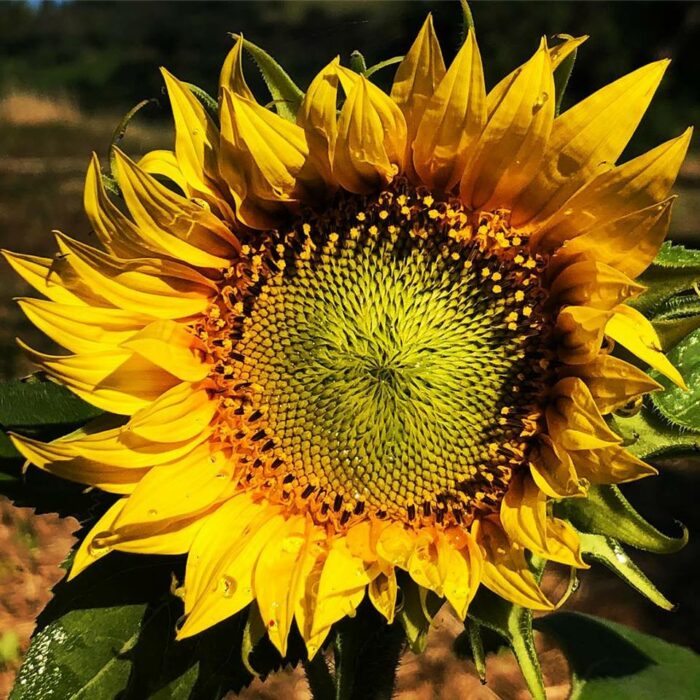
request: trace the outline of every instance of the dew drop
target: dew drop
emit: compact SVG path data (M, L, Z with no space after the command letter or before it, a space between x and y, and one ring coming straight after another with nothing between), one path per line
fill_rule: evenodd
M158 515L158 511L155 509L150 509L148 510L148 514L150 517L154 517Z
M290 554L294 554L298 553L302 546L303 542L303 537L296 535L292 535L284 538L281 545L283 551Z
M228 576L223 576L221 580L222 589L222 593L225 598L229 598L233 596L236 588L236 582L232 577Z

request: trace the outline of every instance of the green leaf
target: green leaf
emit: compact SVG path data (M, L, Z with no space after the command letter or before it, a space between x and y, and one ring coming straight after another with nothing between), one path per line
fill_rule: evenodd
M469 613L470 620L495 632L505 640L513 651L529 690L534 700L546 700L543 678L535 647L531 611L504 600L482 586L470 606Z
M50 428L65 432L102 414L103 412L80 399L65 388L51 381L46 381L34 375L27 381L17 380L0 384L0 424L4 430L17 430L25 433L29 433Z
M633 454L642 459L678 454L687 454L691 453L700 455L700 435L695 433L682 432L666 423L663 419L647 409L644 409L634 416L624 418L616 416L610 420L613 430L624 438L623 446Z
M554 72L555 100L555 115L559 115L563 98L570 78L573 70L577 55L577 49L574 49L560 64ZM573 39L572 35L562 34L557 37L563 40Z
M700 282L700 252L673 245L667 242L662 247L651 266L636 280L648 289L635 299L629 300L628 304L632 306L647 316L653 316L674 296L692 288Z
M276 111L281 116L291 121L295 121L297 112L301 104L304 94L284 70L269 54L259 47L246 39L243 39L243 46L248 52L256 63L273 99ZM238 34L233 36L238 39Z
M629 585L643 595L653 603L668 611L672 610L674 606L655 586L630 558L619 543L614 538L584 533L580 533L581 550L585 560L593 560L603 564L617 575Z
M681 341L685 337L694 331L700 328L700 312L699 314L682 318L654 320L652 323L660 339L662 349L666 354Z
M668 643L652 636L638 632L621 625L578 613L556 613L539 618L535 623L536 628L556 638L566 655L573 672L571 700L658 700L663 697L678 700L697 700L700 692L700 657L689 649Z
M397 618L403 627L411 650L417 654L423 653L426 645L428 633L432 619L438 612L444 601L431 592L421 588L407 576L401 576L400 587L403 598L403 602L397 614Z
M468 619L467 624L467 628L472 656L477 673L482 683L486 683L486 663L483 643L480 630L480 625Z
M665 535L648 523L630 504L616 485L600 485L591 487L587 498L569 498L556 503L557 514L571 521L576 528L584 532L614 538L638 549L656 553L665 554L677 552L688 543L688 530L683 525L681 535L676 538Z
M673 365L678 368L688 387L687 391L676 386L657 372L652 372L651 376L664 386L664 391L651 394L651 402L664 418L673 424L692 431L700 432L700 330L696 330L677 343L667 356Z

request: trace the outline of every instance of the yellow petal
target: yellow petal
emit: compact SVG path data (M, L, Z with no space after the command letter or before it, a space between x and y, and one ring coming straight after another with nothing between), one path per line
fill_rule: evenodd
M466 619L468 607L476 593L481 582L483 570L483 562L481 552L476 542L470 533L456 528L444 533L438 532L437 538L438 564L439 568L443 573L443 591L446 598L461 620Z
M392 624L394 619L397 593L397 582L394 568L390 568L386 573L381 573L370 582L368 589L369 598L376 610L382 614L386 619L388 624Z
M547 426L549 434L556 444L567 451L604 448L620 443L622 439L610 430L600 413L585 383L577 377L567 377L558 381L551 391L552 400L546 411Z
M194 604L178 634L178 639L191 636L235 614L251 602L254 597L254 585L253 576L256 562L270 541L277 536L284 525L284 519L276 510L263 506L263 511L253 518L237 537L228 534L235 525L235 509L228 509L219 517L220 512L230 504L227 503L215 512L216 521L225 523L225 533L228 537L228 547L223 551L220 562L214 567L212 572L203 583L201 594L196 597ZM185 593L187 601L189 584L186 576L185 585ZM200 530L199 536L211 531L211 527ZM198 566L202 566L206 559L200 557ZM193 546L193 551L199 540L198 536Z
M560 43L550 48L549 51L552 64L552 69L555 70L569 55L589 38L586 34L582 36L566 38ZM561 35L554 38L563 38Z
M126 449L122 449L120 453L125 466L108 464L78 455L71 445L65 446L59 442L45 443L10 433L10 438L17 449L27 460L41 469L62 478L96 487L107 492L122 494L130 494L149 470L150 466L130 462L129 458L133 455Z
M541 435L540 443L534 451L530 463L531 474L539 489L552 498L561 498L585 495L587 488L587 484L581 481L575 469L571 457L565 450L561 449L546 435Z
M423 109L423 115L418 127L413 146L413 163L420 180L428 187L447 191L452 189L461 179L469 152L474 146L486 122L486 96L482 64L474 33L470 29L467 39L434 92Z
M235 152L240 154L240 165L244 170L249 192L256 197L279 202L296 200L303 195L304 189L318 181L318 175L310 162L308 145L302 128L257 104L224 89L224 104L230 116L226 129L222 126L222 137L229 141Z
M84 353L97 352L117 347L153 320L147 316L135 312L103 307L79 306L58 304L54 302L30 298L17 300L20 306L27 317L35 326L57 343L73 353Z
M529 474L519 473L512 478L505 496L501 504L500 518L503 528L510 540L549 560L572 566L588 567L581 559L579 542L575 532L560 521L548 518L546 500L546 494L542 492Z
M150 405L134 414L127 425L129 431L145 439L165 443L176 442L191 439L207 430L219 406L218 398L210 396L206 390L188 383L181 383L162 395Z
M352 616L364 597L366 587L370 580L362 560L352 555L343 537L333 541L329 552L323 566L318 584L318 591L316 596L310 632L308 636L304 635L309 655L313 654L320 646L334 623L346 616Z
M513 200L532 179L540 166L553 124L555 99L551 60L546 43L543 39L539 48L532 58L518 70L499 101L495 105L489 97L488 122L466 166L460 188L460 194L464 202L472 208L486 208L491 209L510 205Z
M402 168L406 145L406 124L402 113L389 97L361 75L349 93L341 111L333 157L333 173L339 184L350 192L359 193L369 192L390 181ZM341 76L344 69L338 69Z
M549 291L550 297L555 303L564 305L568 304L586 306L598 309L609 310L628 299L642 293L646 288L637 284L623 273L605 263L593 261L584 261L571 264L558 275L551 285Z
M110 552L110 548L95 546L93 542L96 536L108 531L114 521L121 511L127 499L120 499L110 507L104 515L97 522L81 543L74 558L68 578L68 581L72 579L90 565Z
M662 352L661 344L653 325L641 313L627 306L621 305L617 309L605 327L605 333L632 353L671 380L682 389L688 389L679 372Z
M611 266L632 278L642 273L651 263L656 256L667 234L674 197L593 229L566 242L551 259L551 265L553 270L574 260L598 260Z
M54 259L13 253L3 250L2 254L13 269L31 286L49 299L58 303L83 307L88 306L97 306L108 307L113 305L94 290L94 286L86 284L76 273L63 255L57 255Z
M304 129L312 161L328 185L334 184L331 167L331 159L337 135L337 95L339 80L338 72L339 58L337 57L324 67L312 81L304 97L297 115L297 124Z
M215 285L192 269L178 263L159 259L142 259L130 261L117 260L95 249L59 234L58 243L65 260L84 284L99 290L101 295L115 306L124 309L149 314L156 317L172 319L188 317L205 311L216 291Z
M243 74L242 65L243 37L242 34L235 38L234 46L228 54L224 62L220 73L219 86L219 95L221 100L222 94L224 89L241 96L251 101L256 101L246 82Z
M500 526L490 519L484 518L474 522L472 532L482 550L484 565L482 579L485 586L501 597L514 603L535 610L549 611L555 607L543 593L527 564L524 549L516 543L511 543Z
M184 194L190 195L191 190L183 175L174 152L166 150L154 150L145 154L137 163L138 167L143 171L152 175L158 175L167 178L176 184Z
M661 385L649 377L646 373L629 363L608 354L604 354L597 357L589 363L564 367L565 374L580 377L586 383L597 406L602 414L607 414L623 406L638 397L652 391L662 389Z
M188 184L193 188L201 192L217 193L218 167L218 155L219 133L216 126L202 105L187 87L164 68L161 68L172 109L175 126L175 152L179 166Z
M138 532L141 528L148 532L155 524L173 520L180 520L204 511L217 502L232 480L234 463L229 454L204 443L173 462L160 465L152 469L141 481L128 499L126 504L112 528L114 532L124 529Z
M427 104L433 96L438 85L445 75L445 66L437 37L434 30L432 15L429 14L412 46L400 64L395 76L391 91L391 98L400 108L406 121L407 129L407 147L405 157L406 169L410 174L412 167L412 146Z
M308 569L306 565L309 554L309 547L317 543L319 539L326 539L323 531L308 523L303 516L298 515L288 519L275 538L269 542L262 552L255 566L254 585L256 599L262 620L265 624L270 639L283 656L286 652L288 635L290 630L299 598L303 595Z
M415 534L411 531L406 530L402 524L398 522L394 522L381 532L377 542L376 549L379 556L388 564L402 568L407 570L409 560L414 549L415 541Z
M623 483L658 474L657 470L639 459L618 445L596 450L584 450L572 452L571 456L576 469L579 474L593 484Z
M210 365L204 362L200 350L200 342L180 324L167 320L159 320L151 323L125 341L121 343L121 347L131 350L180 379L189 382L197 382L205 378L210 373Z
M556 331L559 336L557 351L559 358L564 362L570 364L582 364L592 361L600 352L603 338L605 325L613 312L584 306L568 306L563 308L557 317L556 326Z
M154 251L142 237L136 227L110 200L104 188L98 159L95 153L93 153L86 175L84 191L84 208L95 233L104 247L118 257L125 259L148 256L152 255Z
M514 206L512 223L518 227L534 218L543 222L583 185L601 172L602 163L612 166L619 157L636 129L654 94L668 65L668 60L662 60L638 69L603 88L568 110L555 120L547 151L538 174Z
M177 379L131 351L119 349L87 354L63 356L55 356L37 352L19 341L20 346L35 364L86 401L104 410L121 415L130 415L149 404L177 383Z
M193 266L217 268L228 267L238 242L219 219L206 209L179 195L164 186L140 168L118 149L115 149L118 179L128 209L138 227L139 233L149 248L176 259L186 261Z
M679 137L672 139L645 153L623 164L603 172L569 198L533 235L533 241L540 247L547 250L554 249L566 241L590 230L593 235L596 228L658 203L667 197L685 157L693 131L690 127ZM606 239L599 236L601 243Z

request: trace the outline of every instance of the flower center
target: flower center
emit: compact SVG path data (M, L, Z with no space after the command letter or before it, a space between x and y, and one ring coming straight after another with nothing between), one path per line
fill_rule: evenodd
M529 439L535 434L549 361L543 292L538 280L541 262L530 256L522 240L508 229L504 213L484 214L472 227L469 215L455 199L436 202L431 194L401 181L374 196L339 195L331 208L320 215L305 211L291 231L274 232L231 273L238 281L225 288L205 331L213 355L216 381L226 395L224 432L240 457L243 481L267 490L272 497L342 525L371 514L416 522L467 523L478 513L496 510L513 470L526 464Z

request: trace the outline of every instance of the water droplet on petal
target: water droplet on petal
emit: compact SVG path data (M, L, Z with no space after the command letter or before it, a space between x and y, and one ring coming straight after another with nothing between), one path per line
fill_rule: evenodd
M236 582L232 577L228 576L223 576L221 580L222 590L223 596L226 598L230 598L234 594L236 587Z
M533 113L539 111L549 99L549 94L546 92L542 92L538 97L533 105Z
M301 548L305 539L299 535L291 535L286 537L282 541L281 546L283 551L290 554L296 554Z
M150 517L154 517L158 515L158 511L155 509L150 509L148 510L148 514Z

